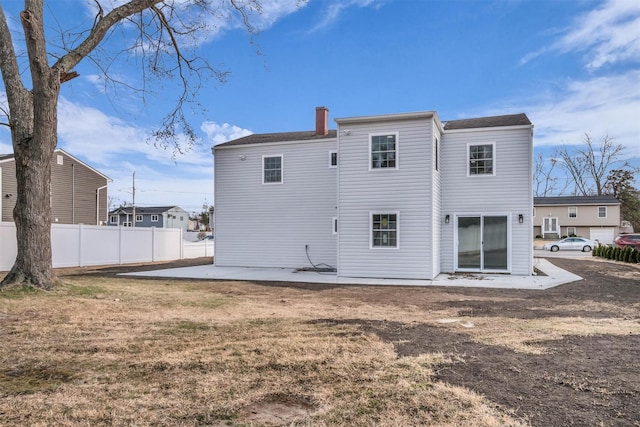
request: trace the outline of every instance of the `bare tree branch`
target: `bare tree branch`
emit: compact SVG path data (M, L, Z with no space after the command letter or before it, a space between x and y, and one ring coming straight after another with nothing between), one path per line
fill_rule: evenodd
M554 175L554 170L558 162L554 157L550 158L548 162L545 160L543 154L539 153L534 162L534 180L535 184L534 193L536 197L544 197L553 194L557 189L558 177Z
M600 145L595 145L589 133L585 133L584 139L585 145L581 148L570 148L566 146L562 146L556 151L556 155L562 159L561 166L569 173L573 180L574 188L574 194L583 195L600 195L604 194L607 174L612 166L616 164L624 148L622 144L614 145L614 139L607 134L605 134Z
M103 17L98 19L87 38L76 48L62 57L54 64L52 68L59 70L62 75L69 72L100 43L108 31L117 23L125 18L142 11L156 4L162 3L163 0L131 0L131 1L115 8Z

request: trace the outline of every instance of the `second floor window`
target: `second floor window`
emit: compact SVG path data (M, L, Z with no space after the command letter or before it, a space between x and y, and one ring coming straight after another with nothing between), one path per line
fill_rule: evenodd
M606 218L607 216L607 207L605 206L601 206L599 207L598 208L598 218Z
M337 156L337 152L333 151L329 153L329 166L330 168L334 168L337 167L338 160Z
M282 155L277 156L263 156L263 184L272 183L282 183L283 158Z
M468 145L468 152L469 166L468 175L495 175L494 160L495 162L494 148L494 144L484 144L480 145Z
M394 169L397 168L397 163L398 137L397 132L393 134L385 134L371 135L370 156L371 161L370 164L370 169L381 169L390 168Z
M577 216L577 207L569 207L568 210L568 214L569 218L576 218Z

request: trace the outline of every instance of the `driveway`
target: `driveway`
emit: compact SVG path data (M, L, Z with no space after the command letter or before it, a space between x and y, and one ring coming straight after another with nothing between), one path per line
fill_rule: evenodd
M557 258L580 259L591 259L592 257L591 252L573 251L563 251L553 252L540 249L534 249L534 258Z

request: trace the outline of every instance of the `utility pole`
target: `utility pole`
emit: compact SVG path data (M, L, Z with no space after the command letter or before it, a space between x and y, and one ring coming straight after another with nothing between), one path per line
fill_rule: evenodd
M133 171L133 177L132 196L132 227L135 227L136 219L136 214L135 195L135 171Z

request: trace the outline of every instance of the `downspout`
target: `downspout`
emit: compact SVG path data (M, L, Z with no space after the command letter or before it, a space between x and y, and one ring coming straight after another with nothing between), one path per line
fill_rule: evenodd
M72 224L75 224L75 164L72 163L72 214Z
M97 196L96 203L96 225L100 225L99 219L100 201L100 190L107 188L107 185L105 185L96 189L96 198ZM107 216L106 218L108 222L108 206L107 208Z

